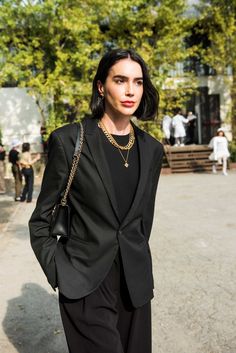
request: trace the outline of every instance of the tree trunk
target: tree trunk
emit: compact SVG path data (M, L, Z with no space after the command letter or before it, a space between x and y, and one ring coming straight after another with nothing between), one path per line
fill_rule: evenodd
M233 71L233 80L231 90L232 108L231 115L231 119L232 133L232 137L235 142L236 140L236 68L234 68Z

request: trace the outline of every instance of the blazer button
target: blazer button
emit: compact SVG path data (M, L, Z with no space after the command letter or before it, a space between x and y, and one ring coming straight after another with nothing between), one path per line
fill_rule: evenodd
M123 233L120 229L118 232L119 235L122 235Z

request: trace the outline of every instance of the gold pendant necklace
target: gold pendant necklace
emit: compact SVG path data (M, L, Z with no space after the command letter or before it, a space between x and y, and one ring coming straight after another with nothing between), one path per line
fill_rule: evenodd
M117 148L121 150L129 150L134 145L135 139L134 130L131 124L130 132L129 141L127 145L123 146L118 144L111 134L108 132L104 124L100 121L99 120L98 125L102 130L105 135L111 144L115 146Z
M123 154L119 148L118 150L124 162L124 165L127 169L129 166L128 160L129 156L129 152L130 150L127 151L126 159L123 155Z
M101 128L101 129L107 138L110 143L115 147L117 148L124 162L124 165L127 169L129 166L128 160L129 156L129 152L132 147L133 147L135 140L135 136L133 127L131 124L130 132L129 141L127 145L123 146L119 145L113 137L107 130L104 124L100 121L98 123L99 128ZM127 150L127 152L126 159L124 156L122 152L122 150Z

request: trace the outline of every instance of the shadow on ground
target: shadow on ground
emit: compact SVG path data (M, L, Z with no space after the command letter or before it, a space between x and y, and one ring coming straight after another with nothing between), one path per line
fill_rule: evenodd
M0 225L2 226L8 222L11 216L14 206L14 202L12 201L3 201L5 202L0 202Z
M6 314L2 324L5 332L9 340L19 353L63 353L67 352L63 329L61 323L58 305L57 296L48 294L48 292L38 285L33 283L28 283L23 285L21 295L8 301L8 304Z

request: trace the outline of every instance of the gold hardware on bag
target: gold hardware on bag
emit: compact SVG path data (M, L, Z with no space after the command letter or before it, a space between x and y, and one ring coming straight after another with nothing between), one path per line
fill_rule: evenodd
M71 168L67 183L67 185L63 196L60 203L63 206L67 205L67 199L70 188L76 172L81 154L82 150L83 143L84 137L84 129L82 123L80 123L80 127L81 131L80 136L80 147L78 151L73 157L72 165Z
M63 239L68 239L70 235L70 222L71 224L70 215L71 213L69 204L67 206L67 199L70 188L78 166L79 160L81 155L84 137L84 131L83 126L80 122L80 135L77 137L75 150L71 167L65 191L60 203L56 204L52 210L51 221L50 235L55 238L60 237L65 238Z

